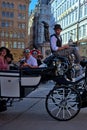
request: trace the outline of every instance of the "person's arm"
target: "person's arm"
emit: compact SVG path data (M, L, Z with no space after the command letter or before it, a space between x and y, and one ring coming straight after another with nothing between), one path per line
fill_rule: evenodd
M69 48L69 46L67 45L61 46L63 47L58 47L56 44L57 40L55 36L52 36L50 40L51 44L50 42L52 50L54 51L58 51Z
M0 70L8 70L8 64L4 63L1 57L0 60Z
M38 66L33 66L27 63L24 63L21 67L21 68L25 67L34 68L38 68Z
M21 68L25 67L34 68L38 68L38 64L36 59L33 57L32 57L30 62L25 63L27 62L25 62L21 67Z
M64 46L58 48L59 52L61 50L68 49L70 47L68 45L64 45Z

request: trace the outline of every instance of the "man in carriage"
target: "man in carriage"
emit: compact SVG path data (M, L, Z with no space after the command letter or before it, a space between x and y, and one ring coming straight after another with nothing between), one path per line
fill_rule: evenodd
M77 49L74 47L70 47L67 45L62 45L62 38L60 34L61 34L62 29L60 24L56 24L55 23L54 28L55 33L50 36L50 45L52 54L57 54L61 56L66 56L66 57L70 55L71 53L75 55L75 61L76 63L80 63L81 58L79 54Z
M67 71L71 71L71 69L75 71L79 71L78 72L79 75L80 74L82 73L82 67L80 65L81 57L78 50L77 51L76 47L71 46L67 45L62 45L62 39L61 34L62 28L60 24L56 24L55 23L54 28L55 33L50 36L50 46L52 54L64 57L67 57L70 63L70 68L72 68ZM67 72L68 77L71 79L70 77L72 77L70 73L72 72ZM74 76L73 74L71 74L75 77L77 74L76 75L77 72L75 72ZM79 68L78 69L78 70L75 69Z

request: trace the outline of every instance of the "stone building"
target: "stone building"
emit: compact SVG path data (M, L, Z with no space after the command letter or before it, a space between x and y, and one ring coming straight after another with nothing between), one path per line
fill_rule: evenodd
M52 32L54 24L56 23L61 24L61 25L63 29L61 35L62 33L63 44L67 44L71 38L74 41L72 42L76 42L80 43L78 44L81 55L87 56L87 0L51 0L49 4L50 4L51 12L50 10L51 14L51 25L50 25L52 28L51 32Z
M26 47L28 47L28 12L30 0L19 0L21 1L15 0L0 0L0 47L3 46L4 46L10 49L14 57L14 60L19 60L22 54L22 50Z

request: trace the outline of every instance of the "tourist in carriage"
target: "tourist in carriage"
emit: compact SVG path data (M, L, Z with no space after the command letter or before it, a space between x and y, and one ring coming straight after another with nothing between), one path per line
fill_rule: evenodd
M9 49L8 49L5 47L1 47L0 50L0 70L8 70L9 68L9 66L6 59L6 54L7 56L10 52Z
M60 24L55 24L54 29L55 33L50 36L50 43L51 51L53 54L57 54L61 56L66 56L72 53L74 54L76 58L75 57L76 60L75 61L76 63L80 63L81 58L79 54L77 49L73 47L71 47L67 45L62 45L62 40L61 33L62 29Z
M12 65L14 58L13 60L13 55L10 53L8 53L5 57L7 65L8 65L8 69L11 70L11 69L13 65L13 63Z
M31 50L31 52L32 56L36 58L38 65L39 67L42 63L43 55L42 55L40 50L36 49L35 49Z
M25 57L20 60L20 64L21 68L38 68L38 64L36 58L34 58L31 54L29 49L27 48L25 48L23 52L24 56Z

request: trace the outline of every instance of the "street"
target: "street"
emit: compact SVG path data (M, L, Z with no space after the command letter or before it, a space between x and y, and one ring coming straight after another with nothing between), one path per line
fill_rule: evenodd
M57 121L51 117L49 115L46 110L45 105L45 98L48 92L53 88L54 84L52 81L49 81L49 82L42 84L40 84L38 88L27 96L27 98L25 98L19 102L14 102L12 107L8 107L8 110L5 112L1 112L0 115L0 130L33 130L66 130L82 130L82 129L86 130L87 128L87 108L81 109L80 113L74 118L72 120L63 122L61 121Z

